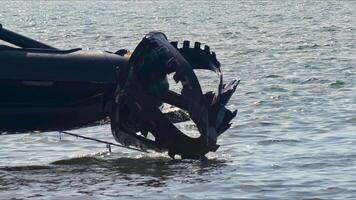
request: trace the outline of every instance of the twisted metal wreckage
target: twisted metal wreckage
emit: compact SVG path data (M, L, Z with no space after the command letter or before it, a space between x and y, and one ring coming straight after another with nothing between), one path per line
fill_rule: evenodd
M189 41L183 41L183 47L178 47L178 42L169 42L164 34L159 32L152 32L146 35L135 49L131 55L128 50L121 49L114 53L105 51L87 51L79 49L61 50L5 29L0 25L0 39L13 45L12 46L0 45L0 132L15 133L39 131L63 131L90 125L105 118L109 117L113 136L117 142L125 146L158 151L168 151L169 156L179 155L183 158L200 159L205 157L205 153L218 150L217 137L231 126L230 122L235 116L237 111L229 111L225 106L234 92L239 82L235 80L226 85L223 81L219 63L214 52L210 52L209 45L201 50L201 43L195 42L192 48ZM193 70L197 69L210 70L216 72L220 79L217 92L211 91L203 94L200 84ZM174 124L192 119L200 133L199 137L189 137L178 129ZM172 74L175 82L180 82L182 86L180 93L169 90L167 75ZM168 104L175 107L174 111L163 114L162 103ZM150 132L154 138L147 136Z

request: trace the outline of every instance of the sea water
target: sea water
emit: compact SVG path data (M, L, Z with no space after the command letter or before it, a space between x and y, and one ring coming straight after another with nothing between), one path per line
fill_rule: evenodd
M55 132L0 136L0 199L142 199L330 199L356 199L356 1L203 1L144 0L140 1L0 1L0 22L5 27L62 49L78 48L115 51L121 48L134 49L145 33L156 30L164 32L170 40L182 40L198 41L209 45L221 61L225 80L241 79L240 85L227 108L239 110L231 128L219 138L220 149L216 152L208 154L209 161L172 160L165 154L154 153L146 154L113 147L113 152L109 154L105 145L62 135L61 141ZM72 131L82 135L113 141L108 124ZM216 89L215 74L204 73L200 77L204 89ZM191 126L180 126L187 131L194 131Z

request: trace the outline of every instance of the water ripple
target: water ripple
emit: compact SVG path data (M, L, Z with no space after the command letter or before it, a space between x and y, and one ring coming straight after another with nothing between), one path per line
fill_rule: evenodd
M220 149L208 155L208 162L172 160L165 154L143 154L113 147L113 153L108 153L105 145L65 136L59 141L57 133L38 133L26 135L1 135L0 170L0 199L139 199L143 198L160 199L355 199L356 153L356 91L355 45L356 25L355 1L243 1L181 1L177 3L172 0L152 1L94 1L4 1L0 7L0 21L4 26L62 49L78 48L115 51L120 48L134 49L144 34L150 31L157 30L165 32L169 39L199 41L210 46L220 60L225 79L241 79L237 94L232 96L230 108L240 110L231 128L218 139ZM106 140L113 140L108 125L75 130L81 134ZM203 72L202 88L211 88L216 76ZM182 125L183 130L196 133L196 128Z

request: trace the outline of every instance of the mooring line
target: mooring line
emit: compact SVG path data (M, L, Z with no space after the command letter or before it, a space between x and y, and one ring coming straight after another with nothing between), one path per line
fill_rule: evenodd
M117 144L110 142L98 139L93 138L80 135L73 133L72 133L65 131L59 131L59 133L61 133L77 137L93 141L96 141L97 142L106 144L108 149L109 149L109 152L111 152L111 145L132 150L134 150L142 152L148 153L148 151L141 149L130 147L118 144Z

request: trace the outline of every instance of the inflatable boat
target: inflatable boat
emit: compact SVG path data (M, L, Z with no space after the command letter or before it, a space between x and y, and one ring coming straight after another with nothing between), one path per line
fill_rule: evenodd
M223 84L220 64L215 55L208 46L201 48L201 43L197 42L191 46L189 41L184 41L182 46L178 47L178 42L169 42L165 34L158 32L152 32L146 35L131 54L129 50L121 49L115 52L75 49L61 50L6 29L0 23L0 40L4 41L0 48L0 132L6 132L17 133L39 131L63 131L88 126L109 117L113 135L116 141L127 146L132 146L159 151L167 151L171 158L178 154L183 158L200 158L210 151L214 151L218 148L217 141L218 136L228 129L231 125L230 121L235 117L237 111L230 111L225 107L239 82L234 80L227 84ZM211 91L204 94L194 71L199 69L214 71L220 79L216 91ZM174 124L189 120L194 121L201 136L193 138L180 131ZM178 92L171 91L168 80L168 74L173 74L174 82L182 84L182 90ZM170 112L164 112L161 105L169 105L175 108ZM147 137L148 133L152 134L153 138Z

